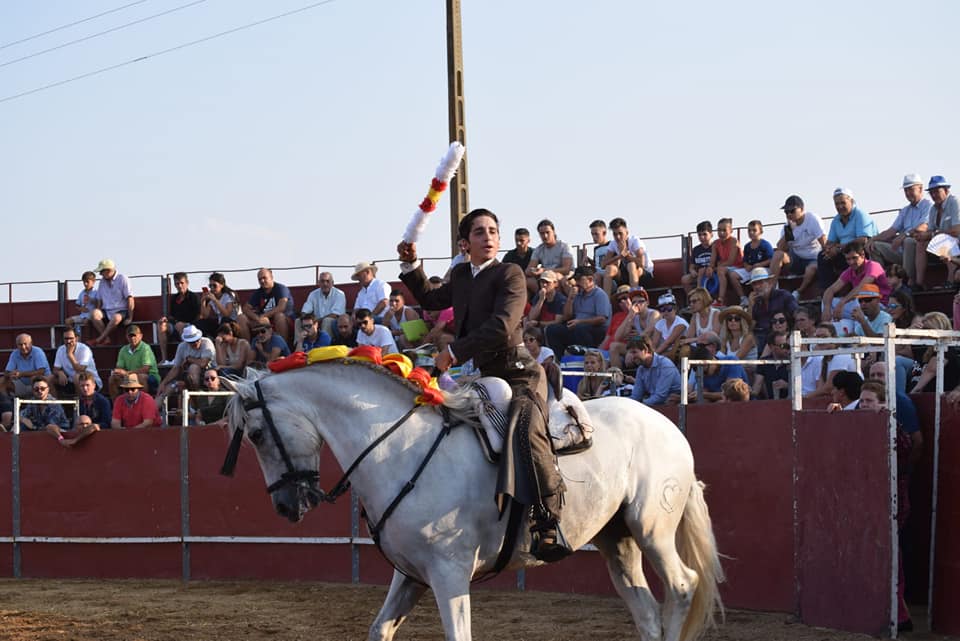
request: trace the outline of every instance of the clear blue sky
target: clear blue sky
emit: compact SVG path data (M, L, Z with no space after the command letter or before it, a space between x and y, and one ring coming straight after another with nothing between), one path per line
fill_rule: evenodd
M867 211L902 206L901 176L912 171L960 180L957 125L960 3L954 1L772 2L748 1L683 3L464 0L463 25L470 203L499 213L509 246L515 226L534 227L543 216L555 220L561 240L584 242L590 219L623 216L640 236L683 233L703 219L776 220L786 195L799 193L815 213L832 215L832 189L849 186ZM395 245L447 144L444 3L440 0L336 0L307 12L1 104L2 142L0 205L8 225L0 281L75 278L108 255L125 274L354 262L395 256ZM153 53L308 4L311 0L208 0L196 6L90 41L0 68L0 98ZM7 0L0 5L0 45L125 4L131 0ZM122 11L0 51L0 63L187 3L183 0L150 0ZM445 198L422 244L421 255L448 254L448 202ZM251 272L233 286L255 287Z

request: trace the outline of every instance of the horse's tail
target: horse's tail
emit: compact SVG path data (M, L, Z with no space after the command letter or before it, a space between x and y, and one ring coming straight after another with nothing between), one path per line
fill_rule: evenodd
M724 613L723 605L719 592L719 583L725 579L718 552L708 509L703 494L704 483L698 481L692 486L677 533L677 548L682 561L699 575L699 582L681 633L681 641L694 641L707 629L715 626L715 611L719 611L722 620Z

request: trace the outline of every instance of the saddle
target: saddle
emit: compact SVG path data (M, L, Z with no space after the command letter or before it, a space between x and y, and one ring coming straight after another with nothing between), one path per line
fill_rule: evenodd
M486 459L492 463L497 463L502 449L509 419L509 408L512 398L512 389L505 380L495 377L482 377L469 384L468 393L471 399L471 413L477 417L477 421L469 421L477 436ZM554 450L558 456L571 455L588 449L592 443L591 436L593 429L588 413L580 399L570 390L562 388L559 399L555 392L558 388L550 385L547 402L547 426Z

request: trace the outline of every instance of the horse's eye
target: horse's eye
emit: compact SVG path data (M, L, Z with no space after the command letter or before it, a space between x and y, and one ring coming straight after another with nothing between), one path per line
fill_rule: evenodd
M257 429L249 433L248 438L254 445L258 446L262 443L263 437L262 430Z

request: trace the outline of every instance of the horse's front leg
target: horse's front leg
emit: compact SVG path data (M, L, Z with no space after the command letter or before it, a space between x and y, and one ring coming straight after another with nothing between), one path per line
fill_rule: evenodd
M387 596L376 619L371 626L368 637L369 641L391 641L399 627L427 589L427 586L411 579L405 575L395 570Z
M430 574L431 579L430 586L434 593L445 632L445 641L471 641L472 637L469 587L470 583L470 572L462 568L446 566L442 571L432 570Z

